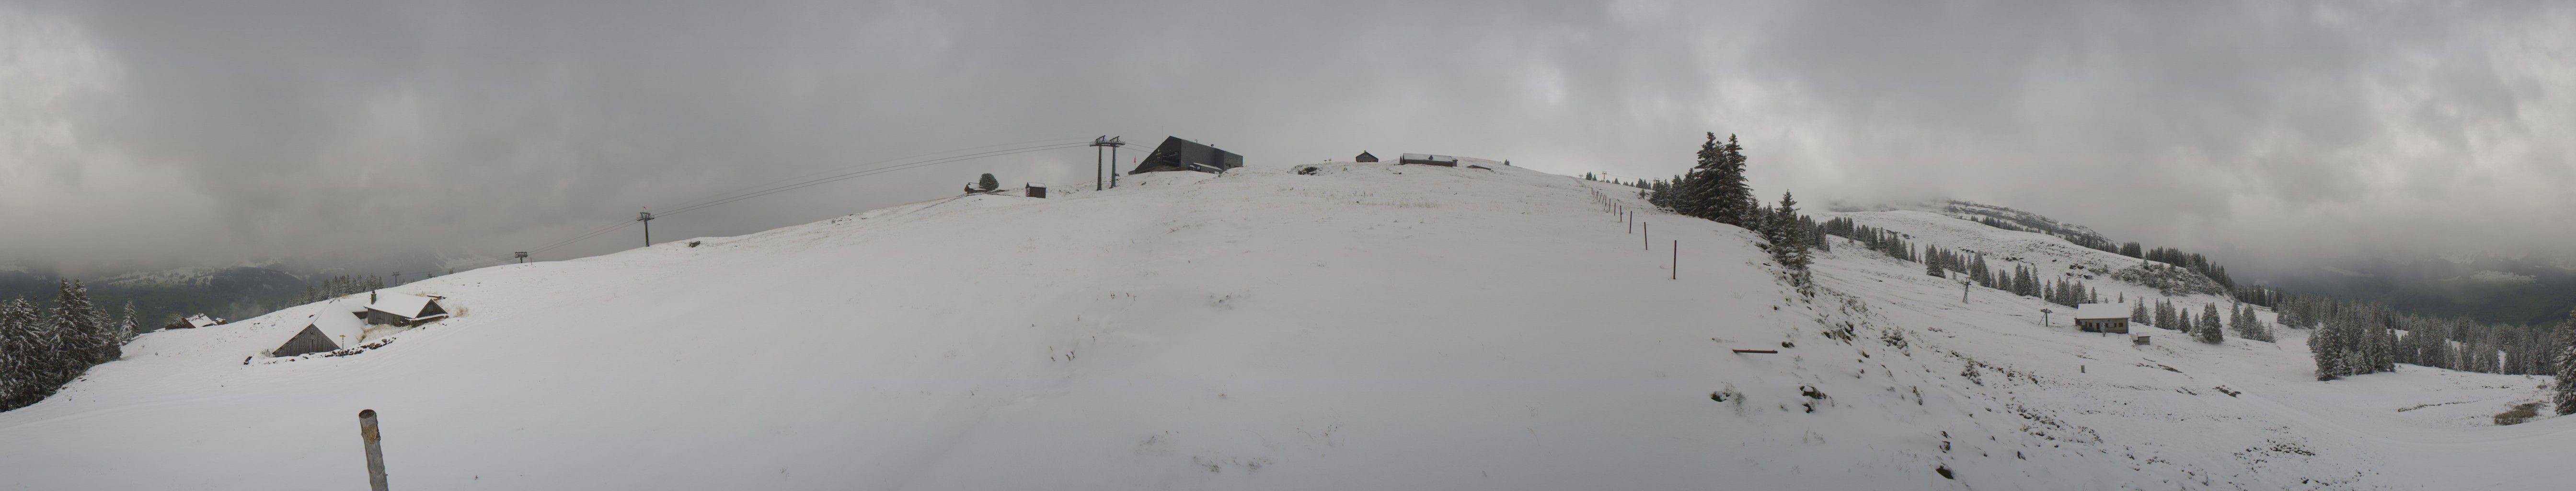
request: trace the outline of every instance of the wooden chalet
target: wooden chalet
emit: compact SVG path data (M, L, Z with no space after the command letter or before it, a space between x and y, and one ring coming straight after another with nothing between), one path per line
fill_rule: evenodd
M2090 303L2078 305L2074 317L2075 324L2082 332L2128 333L2131 310L2130 305L2114 303Z

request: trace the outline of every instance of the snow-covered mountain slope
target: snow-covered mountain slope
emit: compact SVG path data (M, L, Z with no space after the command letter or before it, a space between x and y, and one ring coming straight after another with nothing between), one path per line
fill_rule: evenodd
M353 356L258 359L325 307L312 304L213 328L152 333L46 402L0 414L0 487L35 489L347 489L365 480L353 415L362 408L381 412L392 484L398 488L557 489L2438 489L2493 483L2528 486L2555 471L2527 449L2576 444L2576 418L2488 428L2477 421L2534 392L2538 379L2416 370L2315 383L2297 342L2200 345L2163 335L2148 347L2037 322L2039 302L1979 289L1961 304L1958 285L1847 244L1819 261L1815 299L1786 288L1745 231L1704 221L1642 212L1653 238L1630 232L1597 199L1645 210L1630 188L1526 171L1339 163L1139 176L1119 190L1061 192L1049 200L984 194L887 208L747 236L683 240L591 259L487 268L390 289L444 297L455 315ZM2036 264L2077 264L2100 252L1930 214L1845 214L1946 247L2009 250ZM2105 293L2152 294L2095 280Z

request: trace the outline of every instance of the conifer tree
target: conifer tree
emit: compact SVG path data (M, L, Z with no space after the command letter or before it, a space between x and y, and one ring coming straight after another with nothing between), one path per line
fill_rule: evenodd
M983 173L978 181L978 185L981 191L993 191L999 189L999 182L993 174L987 173Z
M121 345L134 339L137 334L138 328L135 306L131 300L124 304L122 315L115 325L115 342Z
M1782 266L1794 272L1805 272L1812 260L1807 247L1805 221L1796 213L1796 202L1791 193L1785 191L1778 207L1771 210L1769 231L1774 259Z
M2554 362L2555 374L2552 393L2554 412L2559 415L2576 414L2576 312L2571 312L2569 320L2564 321L2556 334L2557 344Z
M39 363L39 355L49 350L41 340L33 325L36 321L33 310L22 297L0 301L0 410L24 406L22 399L35 388L44 364Z
M1709 219L1738 226L1748 226L1755 216L1758 200L1754 197L1744 174L1747 159L1743 153L1743 149L1735 136L1731 135L1725 145L1719 147L1719 157L1706 185L1707 207L1704 211ZM1710 142L1714 142L1713 131L1709 134Z
M2317 379L2321 381L2334 380L2344 374L2340 355L2342 351L2341 330L2331 327L2332 322L2328 322L2329 327L2319 329L2309 337L2308 343L2316 368Z
M1969 269L1971 281L1981 286L1992 287L1992 275L1988 270L1988 266L1983 255L1978 253L1971 262Z
M0 380L0 410L13 409L38 402L76 374L78 369L72 366L71 353L64 344L70 340L61 335L57 324L43 314L33 302L21 297L0 303L0 356Z
M2149 324L2148 311L2142 298L2137 301L2133 308L2131 318L2131 323L2144 324Z
M1828 234L1815 222L1810 218L1801 217L1801 221L1813 250L1819 252L1831 252L1831 241L1827 238Z
M2218 315L2217 307L2213 304L2204 304L2204 309L2194 332L2195 338L2203 343L2218 344L2224 341L2224 333Z
M1726 157L1723 147L1716 140L1713 132L1708 132L1705 141L1696 153L1693 167L1681 176L1677 177L1670 193L1659 193L1659 197L1668 194L1672 195L1664 205L1677 214L1708 219L1718 220L1712 212L1717 191L1714 183ZM1723 223L1742 225L1740 221L1717 220Z

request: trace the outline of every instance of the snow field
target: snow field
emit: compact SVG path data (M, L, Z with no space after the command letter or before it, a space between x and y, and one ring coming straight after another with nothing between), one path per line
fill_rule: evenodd
M378 409L394 487L450 489L1967 489L2440 489L2474 475L2525 480L2548 472L2505 473L2512 450L2570 444L2576 433L2563 418L2504 428L2474 426L2473 413L2531 392L2528 378L2413 370L2326 383L2304 380L2304 345L2231 341L2212 347L2161 334L2150 347L2036 323L2037 301L1980 289L1961 305L1956 284L1844 242L1816 266L1822 296L1805 299L1783 285L1744 230L1651 212L1653 251L1592 202L1595 188L1642 211L1633 189L1529 171L1330 162L1303 176L1281 167L1134 176L1121 189L1036 199L992 194L927 201L738 237L692 239L582 260L494 267L401 286L392 291L443 295L464 312L358 356L242 360L285 339L315 305L217 327L150 334L49 401L0 415L0 487L31 489L346 489L364 482L353 414ZM1945 247L2013 252L2029 261L2112 261L2062 241L1914 211L1843 214ZM1667 269L1670 240L1682 241L1678 279Z

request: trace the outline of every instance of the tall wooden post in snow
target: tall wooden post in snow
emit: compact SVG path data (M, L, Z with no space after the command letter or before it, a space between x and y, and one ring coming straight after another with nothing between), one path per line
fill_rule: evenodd
M380 434L376 414L372 409L366 409L359 413L361 431L371 491L387 491L388 487L385 466L380 447Z

